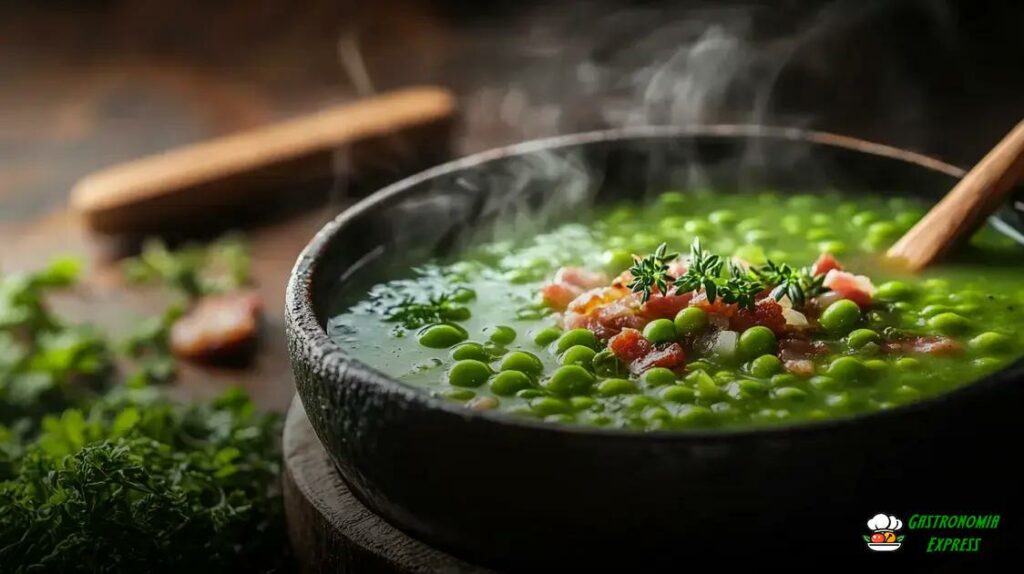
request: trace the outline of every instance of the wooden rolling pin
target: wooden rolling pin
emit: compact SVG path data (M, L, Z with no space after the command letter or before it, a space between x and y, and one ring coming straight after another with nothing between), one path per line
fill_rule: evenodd
M438 87L415 87L395 91L333 107L311 114L207 141L111 167L82 178L72 189L70 203L91 229L106 233L146 233L174 228L178 224L216 214L231 214L227 210L267 199L256 191L273 189L285 195L301 182L329 177L339 169L334 154L338 148L356 145L378 152L389 141L398 145L406 155L412 154L416 146L434 150L444 148L455 107L455 98L449 91Z
M974 231L983 221L1001 205L1009 191L1024 177L1024 121L1021 121L938 203L887 252L888 257L913 271L921 270L939 258L959 239Z

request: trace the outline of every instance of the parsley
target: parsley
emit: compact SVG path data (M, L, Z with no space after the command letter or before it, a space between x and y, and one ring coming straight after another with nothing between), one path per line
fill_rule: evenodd
M171 250L159 239L145 241L140 255L125 260L122 264L123 273L129 282L139 284L164 283L190 297L227 292L241 288L250 281L250 258L246 244L238 235L227 235L207 245L187 244L175 250Z
M668 263L678 257L678 253L666 253L667 245L663 242L654 253L635 261L633 266L629 270L633 278L628 286L632 291L642 293L642 302L646 302L656 288L660 293L666 293L668 289L667 283L669 278L668 273Z
M384 313L385 321L400 323L405 329L415 329L430 324L454 320L465 319L466 309L456 304L449 293L442 293L428 297L426 301L422 301L413 296L407 296L387 309Z

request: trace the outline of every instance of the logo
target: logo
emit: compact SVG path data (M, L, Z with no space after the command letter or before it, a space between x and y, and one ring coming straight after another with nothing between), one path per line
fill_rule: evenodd
M869 549L876 551L895 551L901 547L904 535L897 535L896 531L900 530L903 526L903 522L893 515L877 514L867 522L868 529L872 531L872 535L864 535L863 537Z

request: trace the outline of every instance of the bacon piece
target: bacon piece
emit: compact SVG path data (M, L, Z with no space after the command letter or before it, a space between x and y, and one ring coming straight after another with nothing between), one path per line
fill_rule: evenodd
M627 364L630 371L637 375L651 368L660 367L675 369L685 365L685 353L679 343L673 343L660 347L656 347L645 338L637 329L626 328L609 340L609 348L615 356Z
M811 360L805 359L798 360L792 360L784 361L783 365L787 371L798 376L807 377L814 375L815 369L814 364Z
M673 319L680 310L687 307L694 296L692 292L688 292L677 295L669 295L653 294L649 300L644 304L641 310L642 314L649 319L653 319L664 318Z
M772 298L766 298L757 302L753 310L747 309L739 309L731 319L730 325L731 329L740 332L754 326L766 326L778 335L787 331L787 325L782 306Z
M901 354L920 353L938 356L950 356L960 354L963 350L962 345L949 337L926 335L919 336L909 336L896 338L885 341L881 346L883 352L891 354Z
M778 345L779 353L779 357L783 362L810 359L816 356L828 353L829 350L827 345L820 341L814 341L801 336L794 336L790 336L779 340Z
M713 303L709 303L705 291L699 291L690 302L690 306L698 307L710 314L718 314L730 318L737 312L737 305L724 303L721 298L717 298Z
M606 276L602 273L594 272L578 267L562 267L556 273L553 282L556 284L564 284L577 286L584 290L599 287L607 284L608 280Z
M812 274L816 276L826 274L833 269L842 271L843 268L837 259L831 253L822 253L812 266Z
M170 346L175 355L187 359L211 361L233 357L251 348L256 338L262 302L255 293L233 293L205 297L170 327Z
M674 370L685 365L686 359L685 353L681 346L677 343L672 343L661 348L654 349L646 355L636 360L629 364L629 370L635 374L639 374L649 369L657 367L666 368Z
M684 276L688 269L688 260L682 259L676 259L668 264L668 275L674 278L678 278Z
M617 358L625 362L630 363L647 354L651 351L652 347L651 343L638 330L630 328L625 328L621 332L610 339L608 343L609 348Z
M843 271L833 269L826 274L823 285L845 298L854 302L864 310L870 307L875 289L870 279L863 275L856 275Z
M549 306L556 310L563 310L576 298L583 292L578 286L556 283L544 285L541 289L542 300Z

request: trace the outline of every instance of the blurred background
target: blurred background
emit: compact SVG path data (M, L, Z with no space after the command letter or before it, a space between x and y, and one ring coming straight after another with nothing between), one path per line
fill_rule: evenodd
M254 0L11 0L0 2L0 270L30 268L56 253L85 254L95 271L87 283L87 301L67 304L84 318L115 323L160 307L148 294L127 294L104 269L123 248L118 241L88 232L67 208L69 188L85 174L116 163L408 85L438 83L458 95L457 127L451 142L437 141L437 155L456 156L527 139L615 126L653 124L760 123L827 130L913 149L968 167L1024 115L1024 80L1020 34L1024 3L938 0L876 0L760 2L587 2L378 0L374 2ZM267 340L246 385L261 405L283 408L292 394L280 318L285 280L296 255L317 227L368 188L357 171L340 166L330 180L317 184L329 198L283 216L250 220L223 218L223 227L246 225L254 256L254 273L267 308ZM381 159L372 185L409 174L419 164ZM182 385L202 394L210 379L237 379L237 372L185 374Z

